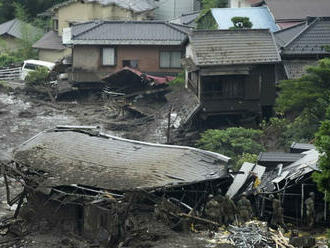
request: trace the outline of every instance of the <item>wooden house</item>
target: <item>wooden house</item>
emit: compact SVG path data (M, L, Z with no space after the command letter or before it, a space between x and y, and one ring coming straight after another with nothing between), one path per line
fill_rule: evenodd
M272 33L268 30L263 29L257 30L248 29L250 30L207 30L195 31L190 34L186 47L186 57L184 60L184 65L186 69L186 86L193 90L200 102L202 111L200 116L204 119L210 116L225 115L238 115L244 117L250 114L261 116L270 112L274 104L276 92L275 87L275 65L281 61Z

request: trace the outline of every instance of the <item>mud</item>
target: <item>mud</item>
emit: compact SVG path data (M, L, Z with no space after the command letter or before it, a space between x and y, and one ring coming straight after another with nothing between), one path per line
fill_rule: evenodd
M169 102L154 102L150 103L151 121L146 122L140 117L129 115L118 117L115 112L106 108L102 99L95 97L87 97L77 100L63 100L56 103L55 105L26 94L21 90L19 90L16 83L14 91L8 92L0 92L0 151L9 152L14 148L35 135L42 131L52 128L57 125L97 125L101 127L102 131L122 137L133 138L145 141L162 142L166 142L165 138L167 127L166 119L169 106ZM63 233L59 230L40 225L34 229L28 231L27 235L20 237L12 234L6 229L1 229L0 240L0 247L29 247L33 248L56 247L99 247L93 243L71 234ZM124 247L158 247L162 248L181 247L206 247L207 242L202 240L198 234L184 233L177 233L165 225L152 219L147 221L147 228L139 241L129 243ZM17 205L9 206L7 203L6 194L3 177L0 177L0 220L14 215ZM9 183L12 198L22 191L22 185L10 178ZM175 114L172 119L175 121Z

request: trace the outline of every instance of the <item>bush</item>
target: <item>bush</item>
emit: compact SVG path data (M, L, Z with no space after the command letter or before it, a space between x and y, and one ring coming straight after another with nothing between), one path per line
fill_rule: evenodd
M21 56L17 56L19 55L15 53L4 53L0 54L0 67L8 67L14 64L20 63L24 61L24 60Z
M173 80L169 82L169 86L181 85L185 83L185 71L181 71L183 72L178 73L177 77Z
M262 131L260 130L248 129L240 127L233 127L222 130L218 130L212 129L206 131L201 134L201 138L197 143L197 147L207 150L223 154L232 158L232 165L238 164L237 163L244 153L253 154L259 154L260 152L265 150L263 145L260 143L261 139Z
M249 162L255 164L257 161L258 155L256 154L247 153L243 153L238 159L236 163L233 168L234 171L238 171L240 169L244 162Z

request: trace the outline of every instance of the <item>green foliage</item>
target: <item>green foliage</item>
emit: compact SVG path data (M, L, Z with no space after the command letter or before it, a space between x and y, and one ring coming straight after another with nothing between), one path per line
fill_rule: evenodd
M212 129L206 131L201 134L201 138L197 143L197 147L207 150L220 153L225 155L231 157L233 164L236 164L243 154L243 153L256 154L260 154L258 153L265 150L262 144L260 144L260 139L262 134L261 130L248 129L240 127L233 127L222 130L218 130Z
M181 85L185 83L185 71L180 71L182 72L178 73L177 77L173 80L169 82L169 86Z
M231 30L248 29L252 28L253 24L252 23L248 17L234 17L230 20L232 21L234 26L230 28Z
M228 6L228 0L203 0L201 1L202 5L202 9L200 13L199 17L196 22L197 22L197 29L208 29L215 30L219 27L218 26L211 13L210 9L213 8L224 8Z
M233 169L234 171L238 171L240 169L244 162L249 162L255 164L257 161L258 155L256 154L247 153L243 153L239 158L235 165L234 165Z
M330 100L330 58L319 60L319 65L311 67L307 69L307 74L298 79L286 80L280 82L280 94L276 101L276 110L282 113L293 117L293 121L288 124L285 131L283 131L282 135L286 140L287 145L293 141L300 142L308 142L314 138L314 134L318 129L320 125L320 121L324 120L327 107L329 106Z
M326 58L319 61L319 65L311 67L307 69L307 74L302 77L298 79L287 80L281 81L279 85L280 89L280 94L276 102L276 110L282 112L300 112L307 108L311 109L321 105L324 106L324 101L329 105L330 81L330 59ZM321 112L325 113L324 107Z
M45 11L54 5L68 0L0 0L0 23L8 21L13 19L18 14L16 13L15 12L15 6L16 4L20 4L25 10L25 11L29 17L28 21L32 22L32 19L36 18L38 14Z
M322 173L317 172L313 174L313 177L317 184L321 192L327 192L328 199L326 200L330 201L329 193L330 191L330 106L328 106L326 115L326 119L322 122L320 127L318 131L315 136L316 136L316 141L315 143L319 150L322 154L320 159L319 162L319 166L322 171Z
M27 88L28 87L33 87L44 86L48 86L47 82L48 82L49 71L48 70L46 67L38 67L37 70L29 72L25 79Z
M7 67L17 63L19 63L23 61L23 58L17 53L1 53L0 56L0 67Z

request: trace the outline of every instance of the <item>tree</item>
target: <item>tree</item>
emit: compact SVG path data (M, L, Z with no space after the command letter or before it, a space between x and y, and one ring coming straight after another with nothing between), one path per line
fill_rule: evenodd
M52 75L49 72L48 68L44 67L38 67L37 70L29 72L29 73L25 79L26 83L25 86L27 91L35 92L43 94L47 94L51 101L54 103L56 102L56 86L52 85L51 81L50 79Z
M307 74L298 79L294 79L281 81L279 85L280 92L278 99L277 97L275 110L287 116L290 116L293 121L288 128L288 136L296 137L296 141L303 140L310 140L314 138L314 134L318 129L320 125L320 121L324 120L326 111L330 103L330 61L329 57L324 59L320 60L317 66L313 66L307 69Z
M233 127L222 130L218 130L212 129L206 131L201 134L201 138L197 143L197 147L207 150L220 153L225 155L231 157L234 165L236 165L238 160L243 156L244 152L246 157L254 158L251 154L258 154L262 151L264 151L264 147L260 143L260 139L262 134L261 130L248 129L240 127ZM237 170L237 167L233 168Z
M327 111L326 118L325 120L321 122L321 126L316 134L316 139L315 143L322 155L321 156L319 162L319 166L322 172L321 173L317 172L313 174L313 177L317 184L320 191L323 192L327 192L328 199L326 200L330 201L329 193L330 191L330 106L328 106Z
M224 8L228 6L228 0L203 0L201 1L202 7L199 17L196 22L197 22L197 29L217 29L217 24L214 19L211 13L210 9L213 8Z
M229 29L233 30L244 29L248 29L252 28L253 24L252 23L248 17L234 17L230 20L232 21L234 26Z
M28 21L32 21L32 19L36 18L38 14L43 12L45 11L54 5L68 0L0 0L0 23L5 22L14 18L15 18L15 4L20 4L26 9L28 16L29 14L30 20Z

